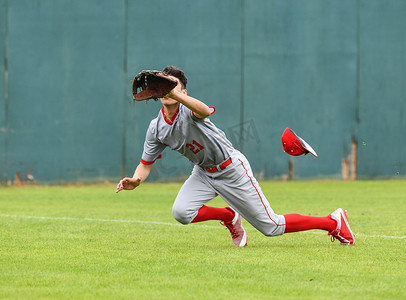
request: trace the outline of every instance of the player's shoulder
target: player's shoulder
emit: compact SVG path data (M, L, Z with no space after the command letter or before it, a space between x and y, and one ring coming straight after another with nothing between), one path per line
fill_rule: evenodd
M178 113L181 113L189 110L191 110L184 105L185 104L180 103L179 102Z
M180 114L181 118L186 119L190 121L194 121L195 122L201 120L197 118L196 118L192 110L185 106L186 105L180 104L179 111L179 116Z
M183 109L183 115L184 115L191 120L195 122L201 122L209 119L208 118L208 117L214 114L216 110L214 106L209 106L210 110L210 114L209 116L205 118L201 118L197 117L193 111L185 106L181 104L181 108Z

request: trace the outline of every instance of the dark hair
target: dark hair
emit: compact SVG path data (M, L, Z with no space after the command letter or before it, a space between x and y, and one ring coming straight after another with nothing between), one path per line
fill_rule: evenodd
M170 65L168 66L166 66L163 70L164 73L171 75L179 79L182 87L184 89L186 89L187 82L187 78L182 70L174 66Z

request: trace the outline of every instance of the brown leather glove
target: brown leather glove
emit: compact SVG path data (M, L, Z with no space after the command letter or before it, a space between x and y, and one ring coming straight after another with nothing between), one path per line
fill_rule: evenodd
M143 70L134 77L132 88L134 101L140 101L152 99L157 100L163 97L169 93L176 86L178 82L176 80L172 79L166 74L160 71L152 70Z

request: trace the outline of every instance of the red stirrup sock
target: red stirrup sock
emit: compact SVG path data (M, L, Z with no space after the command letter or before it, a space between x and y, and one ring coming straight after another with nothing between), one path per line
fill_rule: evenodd
M298 214L287 214L283 216L285 217L286 225L285 233L303 231L314 229L319 229L329 231L329 232L335 230L337 225L335 220L331 219L329 216L325 217L320 217L306 216Z
M199 210L197 215L192 222L193 223L205 221L210 220L220 220L226 222L230 222L233 220L234 216L234 212L228 208L224 208L210 207L203 205Z

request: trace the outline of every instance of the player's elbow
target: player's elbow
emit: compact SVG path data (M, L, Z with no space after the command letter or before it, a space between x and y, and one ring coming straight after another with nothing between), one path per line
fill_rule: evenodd
M202 110L202 114L204 117L205 118L211 115L211 111L210 107L206 106L205 105L203 112Z
M194 112L194 114L197 118L202 119L203 119L211 115L211 111L209 107L205 107L203 108L197 112Z

